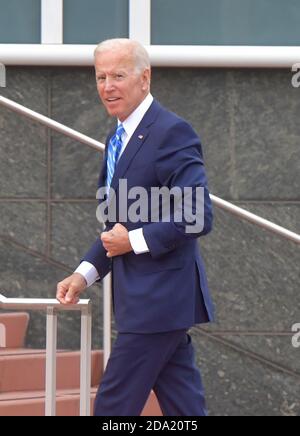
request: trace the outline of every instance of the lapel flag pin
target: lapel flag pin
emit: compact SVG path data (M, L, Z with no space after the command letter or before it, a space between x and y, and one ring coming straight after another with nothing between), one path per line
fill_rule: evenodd
M143 135L139 135L138 137L141 141L144 137Z

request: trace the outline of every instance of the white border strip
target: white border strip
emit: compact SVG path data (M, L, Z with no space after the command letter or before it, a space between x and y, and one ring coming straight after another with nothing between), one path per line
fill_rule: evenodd
M41 0L41 44L63 44L63 0Z
M258 47L248 46L147 46L153 66L160 67L218 67L222 68L226 67L279 68L290 68L295 64L300 62L300 47L268 47L262 46ZM94 61L93 54L96 45L52 45L0 44L0 62L5 65L70 66L92 66Z
M151 45L151 0L129 0L129 32L130 38L136 40L145 45Z

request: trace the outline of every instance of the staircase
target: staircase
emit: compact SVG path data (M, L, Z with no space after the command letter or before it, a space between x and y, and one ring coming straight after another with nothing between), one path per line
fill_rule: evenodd
M24 349L24 341L30 316L26 313L1 313L0 318L0 416L43 416L45 408L45 350ZM56 407L58 416L79 416L79 408L80 352L74 351L57 351L57 384ZM103 373L103 354L101 350L93 350L91 358L92 365L91 372L91 410L93 410L93 404L99 383ZM152 392L141 415L146 416L162 416L161 410L154 393Z

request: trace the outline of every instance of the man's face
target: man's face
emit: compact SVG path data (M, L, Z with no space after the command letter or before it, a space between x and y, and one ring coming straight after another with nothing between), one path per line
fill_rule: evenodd
M126 50L123 49L107 51L96 55L95 62L97 89L100 97L109 114L116 117L122 122L134 111L145 98L149 92L150 74L150 69L143 72L138 72L135 68L133 57L130 49Z

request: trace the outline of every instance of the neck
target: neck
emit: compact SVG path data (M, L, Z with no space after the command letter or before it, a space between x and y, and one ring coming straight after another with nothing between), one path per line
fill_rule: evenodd
M143 97L141 100L131 112L131 113L124 118L125 117L121 117L117 119L122 123L126 121L136 110L139 106L143 103L150 93L150 91L148 91Z

